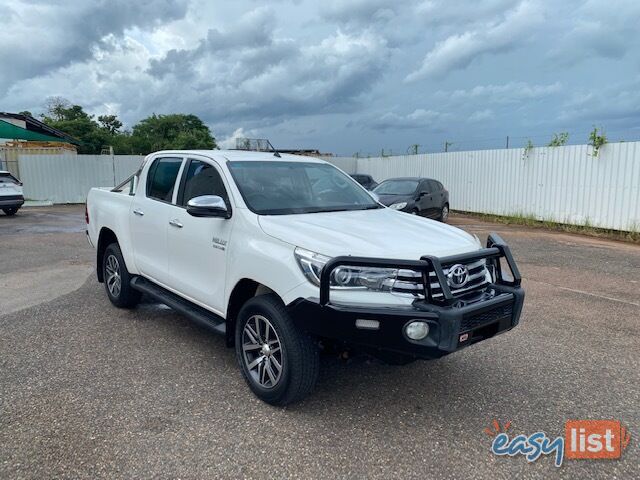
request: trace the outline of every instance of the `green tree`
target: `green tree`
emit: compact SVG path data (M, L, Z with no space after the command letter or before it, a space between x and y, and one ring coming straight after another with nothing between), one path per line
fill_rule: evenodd
M180 114L158 115L154 114L141 121L133 127L130 140L132 149L139 153L148 153L154 151L166 149L212 149L216 147L215 139L206 125L195 115Z
M123 125L121 121L117 117L116 115L98 115L98 121L102 129L107 131L111 134L115 134L120 133L120 129Z
M42 120L47 124L76 138L81 142L77 149L79 153L99 154L104 147L112 146L115 154L145 154L164 149L212 149L216 147L216 142L209 129L198 116L181 114L159 115L154 114L135 125L132 130L122 130L123 124L115 115L100 115L96 120L79 105L73 105L66 99L59 97L52 97L47 100Z
M63 102L58 102L47 109L47 114L43 115L43 121L48 125L64 132L80 141L78 148L78 152L92 154L100 153L103 146L108 145L110 140L111 135L107 131L101 130L92 115L87 114L80 105L75 105L65 106Z

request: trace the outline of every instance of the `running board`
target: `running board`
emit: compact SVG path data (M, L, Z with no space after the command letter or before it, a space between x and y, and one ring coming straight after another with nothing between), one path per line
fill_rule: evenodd
M225 335L226 329L226 323L223 318L161 287L142 277L137 276L132 279L130 283L133 288L152 297L159 302L165 304L180 313L188 317L193 321L198 324L217 333Z

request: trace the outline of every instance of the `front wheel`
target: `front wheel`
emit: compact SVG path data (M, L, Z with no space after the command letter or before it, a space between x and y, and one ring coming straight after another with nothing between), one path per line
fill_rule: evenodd
M3 209L4 213L8 216L12 216L16 214L18 210L18 207L10 207L12 208L7 208Z
M448 204L444 204L442 208L440 214L438 218L438 220L442 222L446 222L448 220L449 214L449 206Z
M252 392L262 400L272 405L283 406L299 401L311 392L316 382L319 371L319 353L317 344L310 335L296 327L281 300L276 295L260 295L247 301L240 311L236 322L235 339L236 356L244 377Z

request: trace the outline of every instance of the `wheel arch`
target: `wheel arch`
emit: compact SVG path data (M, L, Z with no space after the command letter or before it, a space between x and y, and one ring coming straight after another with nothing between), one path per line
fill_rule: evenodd
M99 234L97 247L96 252L96 268L97 278L100 283L104 283L103 265L103 261L104 253L106 249L110 244L115 243L119 244L118 239L114 231L107 227L102 227Z
M229 297L226 314L226 342L229 347L234 346L235 340L235 325L238 313L244 304L250 299L257 296L267 294L277 294L273 289L259 282L249 278L242 278L235 285Z

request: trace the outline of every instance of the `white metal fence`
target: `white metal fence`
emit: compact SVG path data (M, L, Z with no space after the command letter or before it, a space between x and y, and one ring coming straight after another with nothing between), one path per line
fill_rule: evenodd
M524 215L557 222L632 231L640 230L640 142L605 144L595 158L589 145L535 148L527 152L522 148L413 155L377 158L327 158L332 162L349 173L368 173L378 182L392 177L421 176L440 180L450 192L451 208L456 210L503 215Z
M640 142L606 144L595 158L592 154L592 148L586 145L535 148L527 152L523 148L429 154L376 158L331 157L327 159L349 173L369 173L378 182L391 177L420 176L439 179L450 192L451 207L456 210L503 215L527 215L539 219L579 225L589 224L599 227L633 231L640 229ZM52 154L22 154L18 156L20 177L24 183L25 197L34 200L47 200L56 203L83 203L90 187L116 185L136 170L142 162L143 156Z
M21 154L18 158L20 178L24 185L24 196L30 200L43 200L55 203L84 203L89 189L96 186L114 186L124 180L138 169L144 157L131 155L79 155L68 153L55 155L27 154Z

